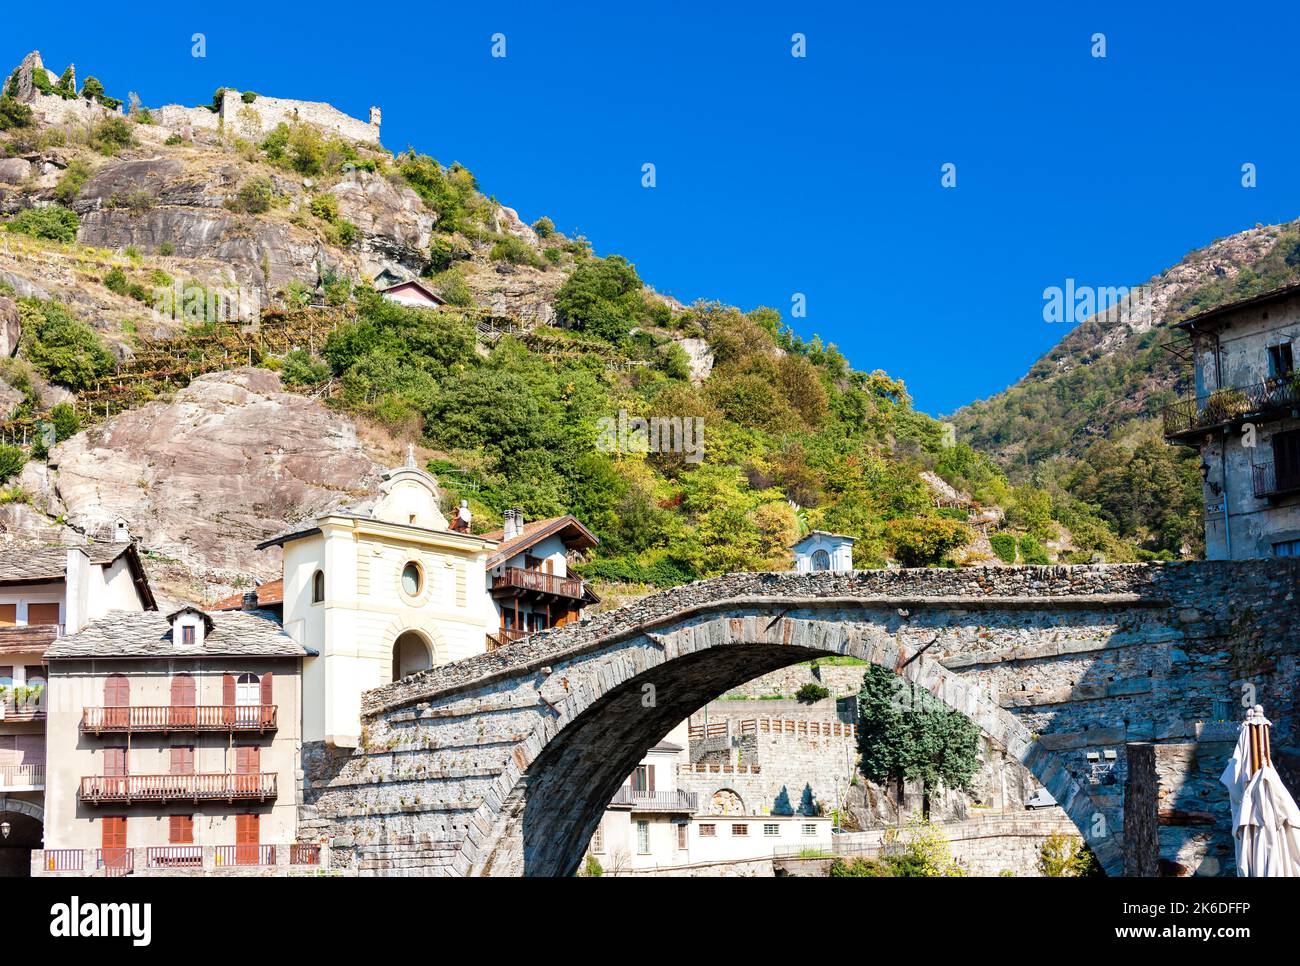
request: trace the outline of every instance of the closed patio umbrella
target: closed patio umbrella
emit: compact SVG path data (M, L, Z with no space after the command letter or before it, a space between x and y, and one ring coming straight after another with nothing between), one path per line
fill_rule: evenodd
M1300 877L1300 811L1272 764L1270 734L1271 725L1258 704L1248 714L1242 726L1235 751L1220 779L1229 792L1232 815L1238 877Z

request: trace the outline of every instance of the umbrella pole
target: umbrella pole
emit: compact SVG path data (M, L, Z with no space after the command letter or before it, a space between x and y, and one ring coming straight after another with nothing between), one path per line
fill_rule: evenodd
M1260 739L1258 726L1250 722L1247 726L1250 732L1250 758L1248 776L1253 777L1260 767Z

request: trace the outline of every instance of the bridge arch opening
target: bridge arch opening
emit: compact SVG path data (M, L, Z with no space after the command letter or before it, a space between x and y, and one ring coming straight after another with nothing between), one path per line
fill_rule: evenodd
M1115 875L1122 867L1122 852L1115 841L1096 841L1089 828L1101 811L1053 753L1044 750L1020 722L985 693L924 655L897 646L893 638L849 634L842 642L825 634L826 646L811 647L771 642L771 628L782 622L778 614L765 631L750 635L753 621L722 618L713 623L722 630L706 635L711 645L689 653L671 653L672 645L664 645L658 662L605 691L587 690L570 698L576 713L559 722L550 722L541 750L523 775L520 811L516 821L524 875L565 876L575 873L607 805L645 753L697 709L739 685L783 667L837 652L889 667L972 720L994 747L1022 761L1063 805L1108 872ZM698 625L692 629L696 640L702 639Z
M28 877L31 873L31 851L43 848L43 808L38 804L11 797L0 797L0 823L4 826L0 841L0 877Z

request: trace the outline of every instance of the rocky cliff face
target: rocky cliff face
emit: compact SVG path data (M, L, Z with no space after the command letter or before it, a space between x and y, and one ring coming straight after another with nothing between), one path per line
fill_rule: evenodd
M242 369L198 378L169 402L155 402L112 419L55 447L48 470L30 463L21 480L35 507L47 516L44 526L25 511L6 520L11 536L38 530L44 539L53 535L48 518L62 517L73 532L94 534L105 530L120 515L151 556L150 575L181 596L196 596L196 582L214 589L234 588L245 574L266 578L279 575L279 552L254 552L253 545L286 525L357 499L377 486L379 467L366 456L351 423L312 399L283 391L276 373L257 369Z

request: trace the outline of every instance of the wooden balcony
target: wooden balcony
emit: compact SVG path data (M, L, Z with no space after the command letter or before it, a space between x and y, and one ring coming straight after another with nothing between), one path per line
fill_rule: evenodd
M162 803L176 801L227 801L245 800L266 801L277 797L277 777L275 773L242 774L226 773L204 773L187 775L179 774L112 776L86 776L81 779L80 800L88 804L113 803Z
M199 705L185 706L85 707L79 727L83 733L176 732L268 732L276 729L276 705Z
M561 577L541 571L514 567L509 567L493 574L491 592L494 598L526 597L539 600L548 599L570 601L581 601L584 595L583 581L576 577Z
M43 652L45 648L63 635L63 624L36 624L26 625L0 626L0 654L37 653Z

